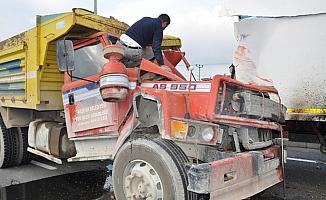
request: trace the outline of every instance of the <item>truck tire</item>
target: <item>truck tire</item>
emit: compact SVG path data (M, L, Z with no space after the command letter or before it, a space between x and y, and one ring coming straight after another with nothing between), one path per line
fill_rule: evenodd
M166 140L158 138L154 141L156 142L162 146L164 146L166 151L168 151L171 156L172 154L172 157L177 164L178 162L178 168L182 175L184 182L185 193L187 193L187 198L185 199L193 200L202 199L195 193L187 191L188 181L187 170L186 172L185 164L190 163L189 159L188 158L180 147L176 145L173 141L169 140Z
M22 127L20 127L16 129L16 134L18 135L19 141L18 150L19 154L18 159L19 157L17 165L21 165L28 164L31 160L31 152L30 154L27 150L28 146L28 128Z
M137 139L126 142L120 149L115 158L113 165L113 184L115 195L117 200L136 199L144 199L148 198L158 200L168 199L181 200L193 200L197 199L195 194L187 191L187 176L184 164L188 161L188 160L184 153L174 144L169 141L158 139L137 138Z
M6 188L5 187L1 187L3 188L0 188L0 199L3 200L7 200Z
M12 167L13 166L17 165L19 155L18 148L18 135L12 130L14 129L7 129L5 126L1 116L0 117L0 168Z

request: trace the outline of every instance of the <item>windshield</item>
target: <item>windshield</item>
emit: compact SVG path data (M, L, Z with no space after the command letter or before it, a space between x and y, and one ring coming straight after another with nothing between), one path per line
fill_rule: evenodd
M103 66L108 60L104 58L103 51L103 46L101 43L97 43L92 45L86 46L79 49L75 50L74 55L75 53L74 59L75 65L75 69L73 72L73 76L79 77L82 78L90 76L96 74L100 72ZM75 80L77 79L72 79Z

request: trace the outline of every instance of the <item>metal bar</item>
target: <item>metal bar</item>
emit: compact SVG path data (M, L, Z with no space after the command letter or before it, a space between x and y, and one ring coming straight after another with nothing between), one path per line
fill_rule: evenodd
M242 125L246 126L259 128L270 129L280 131L280 128L278 124L273 122L262 121L260 120L252 119L237 117L229 116L225 115L221 115L213 114L212 116L212 120L219 123L231 124L238 125Z
M188 61L185 57L184 53L180 54L182 55L182 59L187 69L188 71L190 66L190 65ZM196 80L196 79L192 71L191 73L194 80L195 82ZM178 49L176 50L181 52L180 48L176 48Z
M281 160L282 170L283 180L282 185L283 199L286 199L286 187L285 172L285 164L284 149L284 145L283 128L280 124L281 138Z
M97 0L94 0L94 13L97 14Z
M33 164L40 167L50 170L56 170L57 168L50 165L47 165L47 164L32 160L31 163L32 164Z
M221 103L220 108L219 114L221 115L223 111L225 99L226 93L226 88L227 90L226 85L226 84L227 83L223 82L223 90Z
M35 154L42 157L54 162L58 164L62 164L62 160L54 157L54 156L44 153L38 150L33 149L29 147L28 147L27 151L31 153Z

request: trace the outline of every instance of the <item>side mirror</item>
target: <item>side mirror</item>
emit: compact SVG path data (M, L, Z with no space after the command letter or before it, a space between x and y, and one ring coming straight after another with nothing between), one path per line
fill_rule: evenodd
M59 71L65 72L68 71L73 71L74 69L74 53L73 42L70 40L59 40L61 41L57 41L56 45L57 49L56 51L57 53L57 63Z

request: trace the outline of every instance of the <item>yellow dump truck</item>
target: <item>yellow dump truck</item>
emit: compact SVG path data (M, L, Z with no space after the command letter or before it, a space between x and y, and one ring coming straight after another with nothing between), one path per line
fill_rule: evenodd
M68 36L86 37L94 33L101 31L110 33L112 35L118 36L124 32L128 27L128 25L113 18L107 18L96 15L88 11L81 9L74 9L73 12L42 16L37 16L36 23L36 27L3 41L0 44L0 88L1 124L2 132L0 135L0 166L4 167L16 165L27 162L29 160L27 151L28 129L30 122L37 120L42 121L46 120L59 122L63 120L59 113L63 111L62 95L61 88L63 84L63 73L58 71L56 57L56 41ZM48 143L45 148L50 151Z

